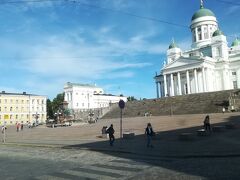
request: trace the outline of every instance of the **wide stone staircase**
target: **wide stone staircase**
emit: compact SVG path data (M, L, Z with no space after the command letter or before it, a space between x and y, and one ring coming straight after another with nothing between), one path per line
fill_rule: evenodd
M166 115L194 114L211 113L217 113L222 112L223 107L228 111L235 111L239 109L240 105L240 90L231 90L214 92L202 93L186 95L181 96L169 97L157 99L151 99L132 101L127 102L123 111L123 117L130 117L147 116L151 115L155 116ZM120 116L120 107L116 107L103 116L103 118L116 118Z

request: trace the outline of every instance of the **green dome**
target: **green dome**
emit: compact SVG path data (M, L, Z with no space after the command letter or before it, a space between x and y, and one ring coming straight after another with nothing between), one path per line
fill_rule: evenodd
M212 36L215 37L215 36L224 35L223 32L218 29L218 30L215 31Z
M215 17L215 15L211 10L207 9L202 6L201 6L199 10L197 12L196 11L192 17L192 21L198 18L206 16L211 16Z
M169 45L169 49L176 48L178 48L177 44L174 42L173 42Z
M237 37L233 42L231 46L239 46L240 45L240 41Z

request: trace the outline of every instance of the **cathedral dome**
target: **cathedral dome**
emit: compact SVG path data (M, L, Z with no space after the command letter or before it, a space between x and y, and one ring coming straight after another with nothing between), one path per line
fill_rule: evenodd
M215 37L220 35L224 35L222 31L218 29L213 33L213 35L211 36Z
M178 48L177 44L173 41L169 46L169 49L176 48Z
M231 46L239 46L240 45L240 41L237 37L233 42Z
M196 11L192 17L192 21L198 18L208 16L216 17L214 13L210 10L205 8L202 6L201 6L199 10L197 12Z

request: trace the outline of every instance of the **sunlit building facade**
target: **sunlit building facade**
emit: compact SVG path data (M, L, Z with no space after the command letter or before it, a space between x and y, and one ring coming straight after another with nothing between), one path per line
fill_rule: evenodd
M28 94L26 92L20 93L8 93L4 91L3 90L0 94L0 124L13 125L17 123L23 123L25 124L29 122L32 123L45 123L46 121L47 116L46 105L46 101L47 97L38 95Z
M220 30L216 16L211 10L207 9L203 6L203 1L201 1L200 9L195 12L192 17L190 27L192 38L192 45L190 50L183 51L178 47L177 43L173 41L170 45L167 51L167 57L159 74L156 74L155 78L157 97L179 96L189 94L227 90L240 88L240 39L236 38L229 46L227 40L227 39L223 32Z

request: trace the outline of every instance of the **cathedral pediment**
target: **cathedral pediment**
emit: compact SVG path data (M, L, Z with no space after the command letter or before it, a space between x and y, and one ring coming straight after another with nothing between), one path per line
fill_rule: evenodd
M204 62L204 60L200 58L190 58L180 57L180 58L166 65L163 69L170 69L174 68L183 67L185 66L188 67L192 65L196 65L200 64L199 65Z

